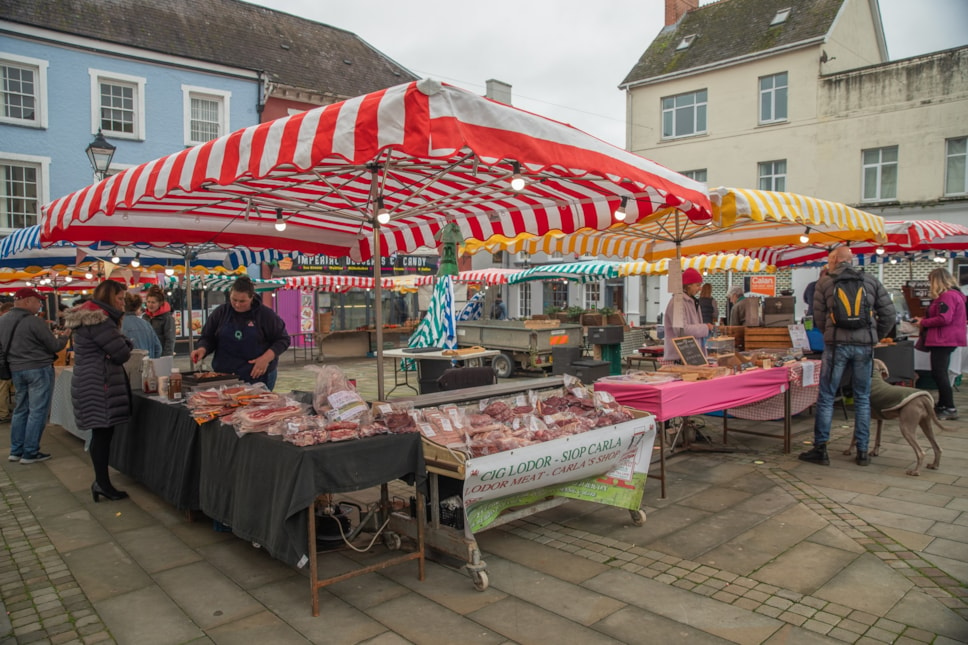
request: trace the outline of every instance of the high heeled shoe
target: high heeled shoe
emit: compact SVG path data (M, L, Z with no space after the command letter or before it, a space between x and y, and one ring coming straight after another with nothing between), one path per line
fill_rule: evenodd
M111 501L116 501L130 497L127 492L112 488L108 490L103 489L95 480L91 487L91 491L94 503L98 503L101 496L102 496Z

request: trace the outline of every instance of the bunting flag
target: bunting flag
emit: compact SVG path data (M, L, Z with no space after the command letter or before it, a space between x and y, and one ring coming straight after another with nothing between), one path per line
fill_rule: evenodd
M461 312L457 317L457 321L468 321L481 319L483 315L484 295L485 291L478 291L465 305Z

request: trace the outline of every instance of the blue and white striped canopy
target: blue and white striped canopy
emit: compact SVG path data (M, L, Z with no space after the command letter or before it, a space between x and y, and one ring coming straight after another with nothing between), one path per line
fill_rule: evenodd
M425 316L409 339L408 347L437 347L452 349L456 347L456 319L454 305L454 297L452 276L443 276L437 282Z

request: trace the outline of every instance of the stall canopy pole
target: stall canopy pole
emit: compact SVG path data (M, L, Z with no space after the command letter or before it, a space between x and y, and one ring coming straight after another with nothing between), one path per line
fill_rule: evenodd
M370 213L373 229L373 254L372 252L375 301L374 308L376 345L378 400L384 401L383 329L381 243L380 223L378 219L378 204L383 202L378 198L380 190L378 169L375 165L371 170Z

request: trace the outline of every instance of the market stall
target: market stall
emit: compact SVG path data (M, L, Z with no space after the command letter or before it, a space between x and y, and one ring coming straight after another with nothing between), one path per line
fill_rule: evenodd
M646 518L640 507L655 440L655 423L652 415L625 411L616 420L582 432L516 446L509 437L485 454L479 454L480 446L458 445L449 440L449 420L455 419L449 405L460 402L469 413L479 417L494 413L516 428L511 416L502 416L501 405L524 414L538 400L550 429L555 419L554 407L568 399L583 398L586 394L571 377L552 377L528 383L509 383L419 396L405 400L424 413L427 423L422 426L425 456L430 477L430 523L425 540L429 547L463 560L478 591L488 588L487 566L473 534L579 499L627 510L634 525L642 525ZM459 504L448 506L440 490L459 491ZM583 411L590 414L597 404L588 404ZM576 412L565 415L571 418L583 415ZM447 411L446 418L439 421L441 411ZM598 401L607 408L606 399Z

